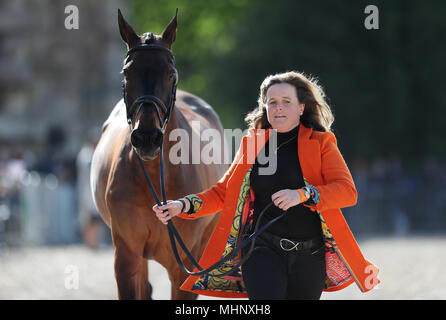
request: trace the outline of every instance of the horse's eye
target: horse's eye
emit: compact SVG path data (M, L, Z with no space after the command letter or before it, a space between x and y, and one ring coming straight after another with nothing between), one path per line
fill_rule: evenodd
M175 72L171 72L169 75L168 79L170 80L168 81L172 81L175 80L176 74Z

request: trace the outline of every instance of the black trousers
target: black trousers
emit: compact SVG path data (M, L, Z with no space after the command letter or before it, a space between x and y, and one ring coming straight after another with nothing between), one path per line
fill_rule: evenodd
M242 266L242 275L249 299L254 300L319 300L324 287L326 274L325 263L325 251L323 245L315 248L306 249L299 251L294 250L290 251L285 251L279 246L272 243L268 239L267 234L261 234L256 240L254 249L250 257ZM249 248L249 244L242 252L244 256Z

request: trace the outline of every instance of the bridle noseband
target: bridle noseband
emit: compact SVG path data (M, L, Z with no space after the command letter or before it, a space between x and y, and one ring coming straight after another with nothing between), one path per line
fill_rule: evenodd
M138 114L142 106L146 104L151 104L155 107L161 127L162 133L164 133L176 100L176 92L178 81L178 72L174 66L175 76L175 80L169 98L169 103L167 107L161 99L154 95L144 95L139 97L129 106L127 98L127 94L125 84L123 86L123 97L127 112L127 122L129 125L132 132L133 126L131 118L133 113ZM158 50L166 52L171 60L175 61L172 51L165 47L160 45L147 43L153 38L149 37L144 44L139 45L132 48L127 52L126 57L129 57L130 54L136 51L147 50ZM165 116L163 120L161 116L160 109L163 111Z

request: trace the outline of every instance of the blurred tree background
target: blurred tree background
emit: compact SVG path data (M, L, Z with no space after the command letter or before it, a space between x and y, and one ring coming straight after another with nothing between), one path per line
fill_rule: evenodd
M160 34L179 8L177 37L173 48L180 76L179 88L198 95L212 105L220 116L225 128L245 128L244 116L255 107L260 84L267 75L290 70L297 70L316 77L325 90L335 115L333 130L338 137L341 148L346 157L359 156L366 158L374 156L388 156L398 152L410 166L417 165L422 158L429 156L445 159L446 151L442 129L446 127L445 91L443 54L446 45L441 40L446 32L445 18L446 2L434 1L373 1L379 10L379 30L366 30L364 20L369 14L363 12L369 1L289 1L243 0L209 1L204 0L184 1L170 0L158 1L136 0L130 3L130 13L125 15L138 33L150 31Z

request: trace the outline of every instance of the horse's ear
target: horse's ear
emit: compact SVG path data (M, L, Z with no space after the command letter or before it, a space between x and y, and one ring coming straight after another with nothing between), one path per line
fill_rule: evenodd
M177 19L178 9L177 7L175 15L170 22L166 27L162 34L162 38L167 42L169 46L175 41L177 28Z
M140 42L140 39L133 29L126 21L122 15L120 10L118 8L118 20L119 30L122 38L129 48Z

